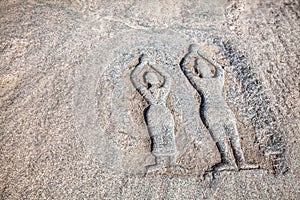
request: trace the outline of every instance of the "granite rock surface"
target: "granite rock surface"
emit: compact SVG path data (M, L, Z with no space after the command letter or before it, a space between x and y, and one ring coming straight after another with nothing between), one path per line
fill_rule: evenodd
M0 8L0 199L300 199L300 147L299 67L300 3L295 0L266 1L260 0L218 0L206 1L156 0L144 1L56 0L52 1L42 0L1 0Z

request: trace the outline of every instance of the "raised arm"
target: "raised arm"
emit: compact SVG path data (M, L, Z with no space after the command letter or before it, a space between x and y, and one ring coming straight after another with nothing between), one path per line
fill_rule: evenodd
M216 77L220 77L220 78L224 79L224 70L221 65L220 65L216 62L215 61L214 65L216 68Z
M214 77L218 77L222 79L224 79L224 70L221 65L216 62L216 61L209 57L199 48L198 50L197 48L197 53L206 60L212 64L215 68L216 72Z
M157 65L151 60L149 60L149 63L150 67L151 67L161 75L164 79L164 83L162 84L162 88L163 88L168 92L170 90L171 82L171 76L161 67L160 67Z
M130 75L130 80L131 78L132 83L134 86L138 91L146 100L146 101L151 102L151 101L153 98L152 94L150 93L146 87L142 84L140 82L138 78L139 73L141 72L143 67L148 63L148 62L147 58L146 60L143 54L140 59L140 63L133 69Z
M189 61L193 56L195 53L195 52L190 50L190 51L183 59L180 64L182 70L185 75L193 86L194 87L197 89L199 87L199 83L201 80L201 78L194 74L187 66L187 65Z

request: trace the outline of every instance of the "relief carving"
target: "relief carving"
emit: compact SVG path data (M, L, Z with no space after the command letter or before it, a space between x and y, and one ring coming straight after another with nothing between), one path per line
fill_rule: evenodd
M163 68L158 66L150 59L145 55L140 56L140 62L133 70L130 76L132 83L137 90L143 97L149 105L144 111L144 115L147 126L148 131L151 139L151 149L152 153L155 157L156 164L147 166L147 172L163 171L169 168L177 169L182 167L176 165L175 150L174 120L173 115L168 107L167 108L166 101L168 96L170 92L171 82L171 77ZM143 70L144 66L149 66L151 69L151 71L144 71L143 75L143 79L144 83L140 83L139 75ZM161 84L158 76L161 76L163 79L163 83Z
M261 170L270 169L277 170L281 165L281 157L273 154L280 153L276 145L285 144L280 140L280 133L273 125L276 121L272 113L264 115L268 110L269 101L251 69L251 65L243 61L236 59L231 63L230 57L226 57L231 51L230 47L225 53L222 44L209 42L199 36L199 46L192 45L188 51L183 49L191 40L178 38L172 34L163 37L166 41L153 41L153 36L134 33L124 38L137 38L134 43L122 43L121 47L112 40L106 45L105 50L115 43L116 50L104 52L99 50L99 54L108 53L107 59L92 59L81 67L76 79L79 84L76 90L76 118L78 122L77 127L87 149L109 169L118 172L139 175L152 172L156 175L161 173L174 174L173 167L180 165L183 170L176 171L176 175L185 176L197 176L219 174L214 172L225 170L254 169L259 167L249 163L258 163ZM218 54L224 58L222 66L203 53L204 49L210 56ZM270 137L272 141L262 141L264 136L275 135L277 137ZM268 148L272 152L268 157ZM243 66L238 65L242 62ZM223 65L226 72L222 69Z
M234 114L223 97L224 76L225 76L223 68L217 63L204 54L197 45L192 44L189 49L189 51L180 64L183 72L189 81L201 96L200 116L204 124L209 131L212 137L215 142L221 156L221 162L214 165L210 171L238 170L236 169L254 169L258 168L258 165L246 162L244 156L241 146L238 131L236 125L236 119ZM191 64L193 69L188 67L191 61L195 62ZM234 158L230 155L231 150L233 152Z

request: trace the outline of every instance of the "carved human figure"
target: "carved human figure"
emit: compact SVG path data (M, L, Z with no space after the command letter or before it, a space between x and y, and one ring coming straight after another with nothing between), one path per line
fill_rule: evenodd
M189 47L189 51L180 64L182 70L187 78L200 95L201 95L200 116L203 122L209 131L221 155L221 162L212 167L212 171L234 170L239 169L254 169L259 167L254 164L246 163L241 146L238 131L236 125L236 119L234 114L226 102L222 95L224 83L224 71L221 66L202 52L197 45L193 44ZM192 72L187 66L189 62L193 57L195 60L193 67L195 72ZM229 153L232 148L234 159ZM212 64L213 68L212 69L208 63Z
M170 91L171 82L171 78L169 74L146 56L142 55L140 58L140 62L133 70L131 74L131 80L134 86L138 91L145 99L149 105L145 110L145 119L152 144L152 153L155 157L156 161L156 165L151 165L147 167L147 172L159 171L164 170L169 167L176 167L175 154L175 147L174 124L174 119L171 111L167 108L166 104L166 100ZM138 77L142 70L147 65L156 72L146 71L144 72L143 77L145 85L141 83ZM164 80L162 84L160 82L157 73L158 73L162 76Z

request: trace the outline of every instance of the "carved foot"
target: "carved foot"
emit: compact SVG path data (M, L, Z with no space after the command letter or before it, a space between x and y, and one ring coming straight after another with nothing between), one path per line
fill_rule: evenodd
M259 167L259 165L250 163L242 162L244 163L240 163L239 165L239 169L242 170L243 170L258 169Z
M170 169L173 173L180 174L188 172L186 171L188 170L183 167L179 165L172 165L171 167L170 165Z
M147 167L147 173L151 173L162 172L166 171L166 168L164 166L158 165L151 165Z
M212 171L220 171L218 172L223 171L236 171L238 169L236 165L231 163L226 163L220 162L222 163L219 163L215 165L212 167Z

